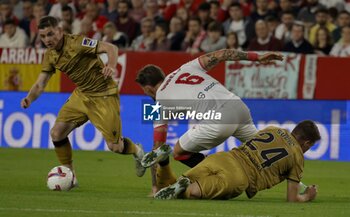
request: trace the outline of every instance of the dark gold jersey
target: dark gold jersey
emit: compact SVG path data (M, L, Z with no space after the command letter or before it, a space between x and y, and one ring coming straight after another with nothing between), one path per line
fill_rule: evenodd
M78 35L63 35L64 44L62 49L58 51L54 49L48 49L45 53L42 65L42 72L49 73L54 73L56 69L68 75L68 76L77 86L80 91L88 95L97 96L109 95L117 93L117 84L109 76L106 80L102 73L103 63L97 54L98 42L99 41L91 39Z
M261 131L252 139L241 146L237 149L233 149L231 152L241 163L249 179L249 186L246 192L249 197L255 196L256 192L265 189L270 188L286 179L289 179L296 182L300 182L302 175L304 164L303 152L301 147L292 135L287 130L275 127L269 127Z

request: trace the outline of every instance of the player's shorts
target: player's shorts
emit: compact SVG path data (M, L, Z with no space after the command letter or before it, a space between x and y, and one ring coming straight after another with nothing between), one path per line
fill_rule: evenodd
M117 143L121 134L121 125L119 105L119 94L104 96L90 96L83 93L77 89L75 89L68 100L63 106L59 112L56 122L67 122L76 124L77 127L83 124L89 120L102 134L107 143Z
M221 152L209 156L203 161L195 167L191 169L185 173L183 175L189 178L193 182L198 182L202 195L202 199L228 199L236 197L243 193L247 189L249 185L248 179L242 167L238 161L228 152Z
M184 134L180 137L179 142L182 149L189 152L199 152L205 150L209 150L219 145L231 136L233 136L243 142L247 141L253 137L258 131L253 122L251 117L250 112L246 105L240 100L234 100L227 103L223 105L223 107L217 112L221 112L223 118L220 120L208 120L202 121L198 124L195 125Z

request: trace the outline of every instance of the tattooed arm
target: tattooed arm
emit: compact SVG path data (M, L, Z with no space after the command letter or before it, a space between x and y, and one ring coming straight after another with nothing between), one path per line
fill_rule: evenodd
M199 60L203 68L208 71L215 67L217 65L221 62L226 61L250 60L255 61L253 60L259 61L263 63L268 63L274 60L283 60L283 56L280 54L273 52L268 52L262 55L259 55L255 53L251 52L246 52L240 51L233 49L224 49L220 50L205 54L199 57ZM251 55L258 57L256 59L252 59Z

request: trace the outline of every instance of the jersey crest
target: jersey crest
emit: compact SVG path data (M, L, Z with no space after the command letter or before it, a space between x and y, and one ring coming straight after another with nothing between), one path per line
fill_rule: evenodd
M88 38L83 38L82 42L82 46L89 47L93 48L96 47L97 43L97 40L92 39Z

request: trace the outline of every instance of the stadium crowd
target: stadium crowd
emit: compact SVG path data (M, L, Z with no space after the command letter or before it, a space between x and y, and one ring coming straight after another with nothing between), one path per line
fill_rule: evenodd
M66 33L81 34L91 38L113 43L121 49L139 51L184 51L194 54L200 52L208 52L224 48L234 48L242 50L267 51L283 51L307 54L329 55L343 57L350 56L350 0L130 0L40 0L36 1L28 0L21 1L15 0L0 0L0 47L24 48L29 47L40 48L44 47L38 34L37 24L42 17L46 15L56 16L60 21L60 25Z

